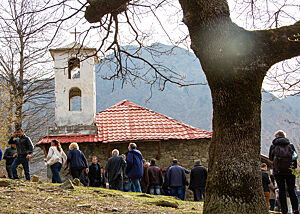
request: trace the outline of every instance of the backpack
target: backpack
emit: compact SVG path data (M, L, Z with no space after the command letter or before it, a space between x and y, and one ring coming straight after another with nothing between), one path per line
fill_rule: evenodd
M291 171L290 170L293 166L293 152L294 152L292 148L289 144L285 145L276 145L274 151L274 159L273 163L275 172L278 174L290 174Z

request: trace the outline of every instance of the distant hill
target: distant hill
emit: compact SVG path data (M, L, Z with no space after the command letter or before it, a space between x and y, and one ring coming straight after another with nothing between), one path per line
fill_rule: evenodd
M108 81L100 77L110 74L115 65L103 63L98 65L96 69L97 112L105 109L125 99L171 117L180 121L198 128L210 131L212 130L212 102L208 86L196 86L180 87L176 85L168 83L164 91L160 91L157 85L153 87L151 99L147 102L147 100L151 95L150 87L142 82L138 80L133 85L129 83L125 83L122 88L122 80ZM300 133L300 97L290 97L283 99L276 99L272 94L263 92L262 117L262 153L267 154L270 145L276 130L281 129L286 131L289 139L297 146L300 146L300 141L298 133ZM168 55L151 58L148 52L142 51L141 56L147 58L149 61L154 60L164 64L165 66L170 67L179 74L184 74L188 81L193 80L196 82L205 82L205 76L198 60L193 53L181 48L174 48L170 46L159 44L155 44L161 51L165 50L167 52L172 49L172 54ZM134 51L135 47L126 47L127 50ZM140 70L142 74L147 68L147 66ZM133 60L134 63L141 64Z

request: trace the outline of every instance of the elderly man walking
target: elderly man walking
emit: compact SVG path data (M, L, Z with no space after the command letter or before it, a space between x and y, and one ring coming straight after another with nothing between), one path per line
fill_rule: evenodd
M119 151L116 149L115 148L112 152L112 156L108 161L105 170L106 170L106 174L108 178L109 186L110 189L121 190L122 190L123 184L123 172L126 165L126 163L123 157L124 156L119 156Z
M166 174L167 180L167 185L171 190L171 195L174 196L178 197L179 199L184 200L184 188L186 184L186 175L185 170L183 167L179 166L177 158L172 161L172 165L167 171L167 176Z
M127 155L126 161L127 163L126 172L128 176L129 180L131 184L131 191L134 192L141 192L140 180L143 176L143 159L142 155L140 151L136 149L137 147L138 146L134 143L130 143L128 149L129 151Z
M205 191L207 176L207 169L203 166L200 163L200 161L196 161L194 167L195 168L192 168L190 176L190 183L189 190L190 188L193 192L194 196L194 201L203 201L201 200L205 199Z

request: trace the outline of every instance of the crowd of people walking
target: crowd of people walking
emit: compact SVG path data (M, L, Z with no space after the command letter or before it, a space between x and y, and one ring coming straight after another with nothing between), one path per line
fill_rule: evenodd
M62 183L60 172L62 168L69 171L73 179L78 178L84 186L97 187L107 187L111 189L124 191L141 192L157 195L166 195L175 196L181 200L185 200L186 186L193 192L194 197L194 201L201 201L205 200L206 183L208 172L206 168L201 165L200 161L195 161L195 165L190 171L182 167L177 159L172 159L172 165L167 168L163 177L163 170L156 165L156 159L151 159L149 163L144 159L142 154L137 148L136 143L130 143L128 147L128 152L120 155L117 149L113 149L111 158L109 158L105 167L100 164L97 157L93 155L90 166L82 151L80 151L77 143L71 143L69 146L69 151L66 156L60 144L57 140L52 140L47 156L44 160L51 170L53 183ZM269 158L273 163L273 169L268 172L268 167L265 163L261 164L262 186L268 209L273 211L276 207L281 210L282 214L292 213L299 214L298 201L299 192L295 188L297 161L298 156L295 147L289 141L283 131L280 130L275 133L275 137L270 148L269 154ZM25 135L23 129L18 129L13 134L9 141L10 147L5 150L3 158L6 160L6 170L9 178L14 179L19 179L17 168L21 163L25 173L26 180L30 180L29 161L33 152L33 145L29 137ZM190 173L190 182L188 182L186 175ZM287 201L287 195L290 200L290 210ZM2 157L2 152L0 149L0 161Z

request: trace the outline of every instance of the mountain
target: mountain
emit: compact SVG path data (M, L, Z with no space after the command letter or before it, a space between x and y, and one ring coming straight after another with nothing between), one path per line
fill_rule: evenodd
M96 85L97 107L97 112L101 111L125 99L180 121L198 128L210 131L212 130L212 102L210 94L210 88L206 85L196 85L185 87L180 87L177 85L168 83L163 91L159 90L159 86L155 84L150 91L150 86L139 80L134 81L132 85L129 80L122 83L121 78L114 81L102 79L103 76L109 76L115 67L115 63L108 63L104 62L96 67ZM296 146L300 146L300 140L297 135L300 131L300 101L299 97L289 97L282 99L277 99L271 93L264 92L262 106L262 153L267 154L276 130L281 129L286 131L288 137ZM184 49L156 43L154 49L170 54L164 55L157 54L152 57L147 50L142 50L140 56L145 58L151 62L157 63L158 62L170 68L177 73L185 76L186 81L200 82L202 83L206 81L205 77L198 59L196 58L194 54ZM135 63L137 69L135 71L142 75L148 71L149 67L137 60L132 59L132 62L128 63L128 67L133 67ZM130 52L134 52L137 48L132 46L123 47ZM147 78L152 77L149 73Z

